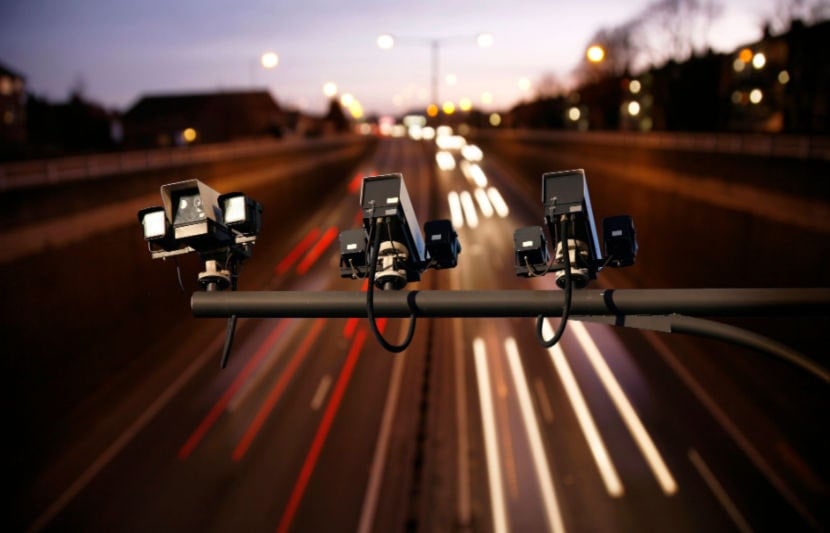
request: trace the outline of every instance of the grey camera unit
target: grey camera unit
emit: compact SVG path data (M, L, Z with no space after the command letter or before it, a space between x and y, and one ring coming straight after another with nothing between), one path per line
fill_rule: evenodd
M424 240L401 173L394 173L364 178L362 185L360 197L364 226L371 236L373 230L380 232L381 252L397 257L403 264L394 266L405 272L407 282L420 281L420 272L425 268L426 258Z
M167 218L171 223L174 239L183 244L189 245L197 249L206 247L227 245L233 242L231 233L224 224L222 212L219 203L219 193L199 180L194 179L163 185L161 189L162 200Z
M545 220L556 246L554 261L557 265L551 270L561 269L562 243L558 222L562 215L570 215L571 223L571 236L568 248L572 253L572 267L577 274L577 285L584 285L590 279L595 279L597 271L601 265L602 259L585 173L583 169L570 170L544 173L542 177L542 198Z

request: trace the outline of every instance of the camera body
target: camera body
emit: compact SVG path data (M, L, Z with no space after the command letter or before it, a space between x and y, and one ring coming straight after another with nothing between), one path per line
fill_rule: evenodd
M461 248L457 233L452 226L451 221L444 219L426 221L424 227L424 231L426 239L426 246L428 257L429 267L439 269L454 268L457 264L458 255L460 254Z
M340 277L357 279L366 277L375 266L375 279L371 282L381 288L401 289L409 282L420 280L420 274L429 268L443 269L456 267L461 248L457 233L449 220L442 219L429 221L424 225L425 241L401 173L364 177L361 188L360 199L363 229L343 230L340 234ZM375 265L369 264L374 253ZM372 249L377 242L377 250Z
M372 239L372 231L382 232L380 237L381 247L384 251L381 255L396 256L393 260L393 268L404 276L406 282L420 281L420 272L425 268L425 243L401 173L394 173L363 178L360 196L364 227Z
M254 243L261 228L262 207L259 203L238 192L220 195L217 191L196 179L162 185L161 192L163 206L149 207L138 211L138 218L153 259L194 252L204 255L218 253L231 248L238 254L249 254L248 245Z
M550 271L555 273L557 285L562 288L566 285L565 272L565 245L567 245L571 282L575 288L584 288L604 266L623 267L633 265L637 251L636 234L631 216L625 215L609 217L603 221L603 235L605 240L606 258L602 255L584 169L574 169L544 173L542 177L542 200L545 222L554 245L553 261L551 262L543 229L538 226L520 228L514 232L514 268L517 276L530 277L545 274ZM567 228L568 235L562 235L562 227Z
M579 284L587 284L588 280L595 279L602 258L584 169L576 169L545 173L542 177L542 201L544 209L544 218L557 249L554 255L554 264L562 265L562 240L558 223L561 216L568 215L571 222L571 234L568 248L571 252L571 264Z

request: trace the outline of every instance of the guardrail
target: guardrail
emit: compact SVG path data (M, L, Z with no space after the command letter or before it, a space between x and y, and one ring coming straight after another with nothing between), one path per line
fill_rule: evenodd
M285 152L300 148L337 146L355 141L356 137L348 135L314 139L257 139L218 144L201 145L78 156L17 162L0 165L0 193L11 190L38 187L114 175L186 165Z
M477 136L493 138L506 138L534 141L554 141L577 142L613 146L630 146L646 148L759 156L782 157L801 159L830 160L830 136L802 136L778 134L690 133L648 132L614 132L592 131L586 132L516 129L479 130Z

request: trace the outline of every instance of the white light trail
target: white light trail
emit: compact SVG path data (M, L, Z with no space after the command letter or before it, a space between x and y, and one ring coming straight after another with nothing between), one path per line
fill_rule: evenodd
M464 226L464 221L461 204L458 193L453 191L448 194L448 201L452 224L456 230Z
M569 325L586 355L623 419L631 434L665 494L672 495L677 491L677 484L651 438L624 392L600 353L597 347L584 325L577 321Z
M495 187L490 187L487 191L488 196L491 202L497 213L501 218L506 218L509 214L509 209L503 198L499 192Z
M504 345L526 431L537 478L541 491L546 516L550 530L554 532L564 532L564 526L552 479L551 470L544 449L539 428L539 424L534 410L515 339L511 337L506 339Z
M473 162L481 161L483 157L483 152L479 147L475 145L468 144L461 148L461 155L467 160Z
M488 180L484 172L478 164L470 164L469 170L470 176L476 186L483 188L487 186Z
M506 510L500 460L496 432L495 414L493 406L492 391L487 362L487 356L484 340L476 337L473 344L474 356L478 386L487 461L487 467L493 524L493 531L497 533L504 533L508 531Z
M468 191L463 191L460 195L460 201L468 227L474 230L478 225L479 221L471 195Z
M455 169L456 165L456 161L454 156L450 152L446 151L438 151L435 156L436 162L441 170L447 171Z
M474 195L482 213L485 218L490 218L494 215L494 210L492 205L484 189L479 188L474 191Z
M624 489L614 465L594 421L583 395L559 344L557 344L548 350L555 368L564 387L566 393L577 417L578 422L588 444L609 495L613 497L621 497L624 493ZM546 338L550 338L554 331L549 320L545 320L543 326L543 332Z

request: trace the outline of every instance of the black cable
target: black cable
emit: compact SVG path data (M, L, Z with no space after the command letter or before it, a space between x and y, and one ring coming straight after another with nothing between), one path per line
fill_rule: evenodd
M230 315L228 319L226 331L226 338L220 362L220 368L222 369L226 368L230 353L232 344L234 339L235 329L237 321L237 315Z
M573 285L571 277L571 265L569 247L570 220L568 215L562 215L560 222L560 239L563 251L565 274L564 273L565 284L564 288L565 294L562 315L559 323L552 339L548 340L544 339L543 329L544 315L537 316L536 323L536 331L537 337L541 345L545 348L551 348L559 341L564 332L572 305L572 299Z
M369 269L367 294L366 303L367 314L372 331L379 343L388 351L399 353L406 349L410 344L414 334L416 319L414 314L410 315L410 322L406 338L401 345L394 345L388 342L382 335L379 330L375 319L373 298L374 294L374 279L377 269L377 263L379 251L380 239L380 232L375 219L372 219L370 234L374 235L372 246L369 259Z

